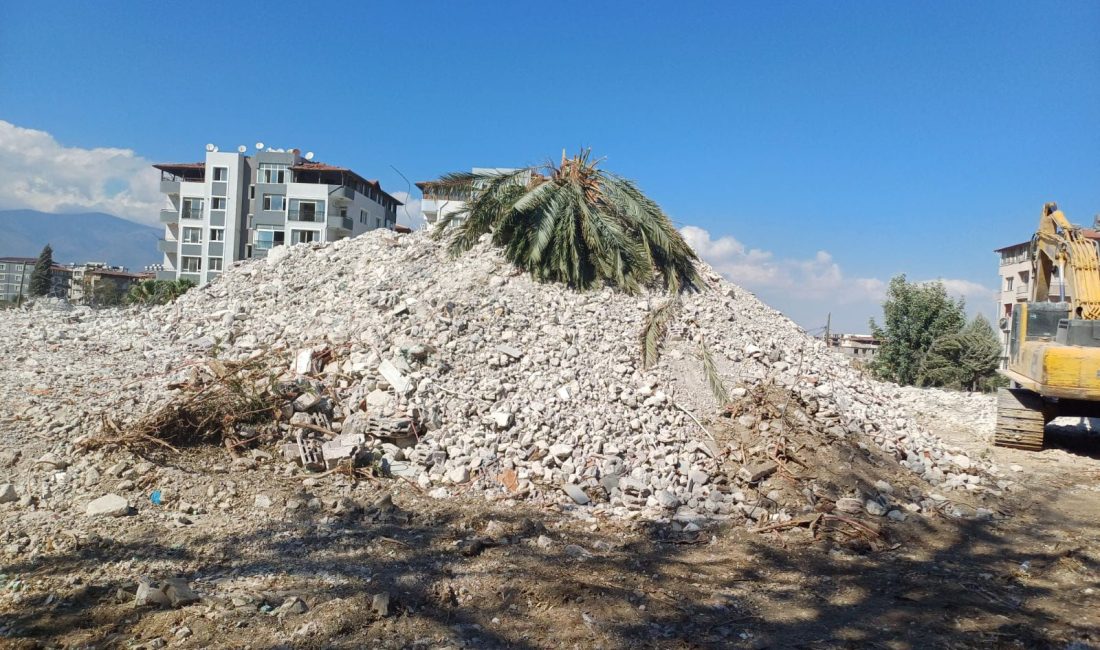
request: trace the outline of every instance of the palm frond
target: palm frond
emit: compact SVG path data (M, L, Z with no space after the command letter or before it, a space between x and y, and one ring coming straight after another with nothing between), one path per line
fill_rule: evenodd
M719 405L724 406L730 402L730 397L719 374L715 363L708 347L704 341L700 343L700 350L702 358L704 371L707 380L708 386Z
M650 311L646 318L639 339L643 369L648 369L659 361L661 346L668 330L668 324L678 310L681 305L680 297L676 293L658 307Z

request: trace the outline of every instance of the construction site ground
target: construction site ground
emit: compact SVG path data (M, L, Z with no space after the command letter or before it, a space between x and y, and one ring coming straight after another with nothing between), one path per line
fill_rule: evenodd
M319 525L320 511L290 518L214 511L183 526L155 513L119 518L107 534L76 530L47 545L53 552L0 565L9 593L0 599L0 647L457 648L695 648L1083 648L1100 646L1100 449L1095 434L1061 430L1050 433L1048 449L1037 453L989 448L988 432L938 428L936 414L928 413L924 425L974 455L991 454L997 465L1013 468L1017 486L1000 501L1003 518L992 521L916 516L890 528L890 539L878 549L825 537L814 540L804 527L760 533L739 525L673 533L668 525L578 518L547 506L491 504L482 498L431 499L412 485L385 481L360 483L356 490L373 509ZM153 566L159 574L183 576L204 599L180 609L138 608L133 603L134 581ZM192 449L170 461L202 480L229 480L210 468L227 460L222 449ZM270 494L286 499L300 483L266 475ZM295 598L303 604L271 610L260 605Z

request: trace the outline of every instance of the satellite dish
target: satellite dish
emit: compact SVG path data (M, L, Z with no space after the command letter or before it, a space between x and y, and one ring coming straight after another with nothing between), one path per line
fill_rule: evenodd
M314 152L311 151L306 153L304 157L305 157L306 160L312 160L314 157Z
M214 146L212 150L214 152L218 152L219 150L220 149L216 146Z
M211 143L207 143L209 144L206 144L205 148L207 152L212 152L216 150L215 145Z
M254 147L258 150L263 150L264 148L264 143L262 142L256 142Z
M242 154L246 152L247 148L245 145L241 145L237 148L238 152Z

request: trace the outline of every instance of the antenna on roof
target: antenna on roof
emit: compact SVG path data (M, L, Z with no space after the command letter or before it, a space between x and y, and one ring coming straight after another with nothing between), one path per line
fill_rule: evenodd
M263 150L264 148L264 143L262 142L256 142L254 147L258 150Z
M314 152L310 151L305 154L304 158L307 160L312 160L314 157Z
M238 152L242 154L246 152L247 148L245 145L241 145L237 148Z
M215 144L209 143L207 144L206 144L205 148L207 152L212 152L216 150Z

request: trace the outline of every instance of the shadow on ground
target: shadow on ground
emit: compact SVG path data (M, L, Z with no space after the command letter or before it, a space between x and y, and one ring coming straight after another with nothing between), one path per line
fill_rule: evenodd
M1100 640L1088 617L1079 615L1081 592L1100 571L1100 545L1065 531L1094 530L1094 521L1068 520L1064 514L1038 507L1028 515L1029 522L909 521L894 528L889 550L874 551L840 536L815 541L803 530L761 534L721 527L694 534L672 533L666 525L599 526L528 508L486 510L435 502L431 511L399 496L397 507L332 517L318 514L273 521L245 535L149 527L140 536L87 540L71 550L0 569L29 583L19 609L0 620L13 646L131 647L160 637L174 642L180 626L191 632L178 643L188 647L359 647L368 642L381 647L578 648L692 647L801 648L1061 648L1072 640ZM135 609L130 601L138 570L157 578L183 576L205 597L202 603L177 610ZM310 607L302 614L278 614L278 604L296 594ZM391 607L384 617L374 609L374 594L388 593ZM273 613L257 611L266 601Z

